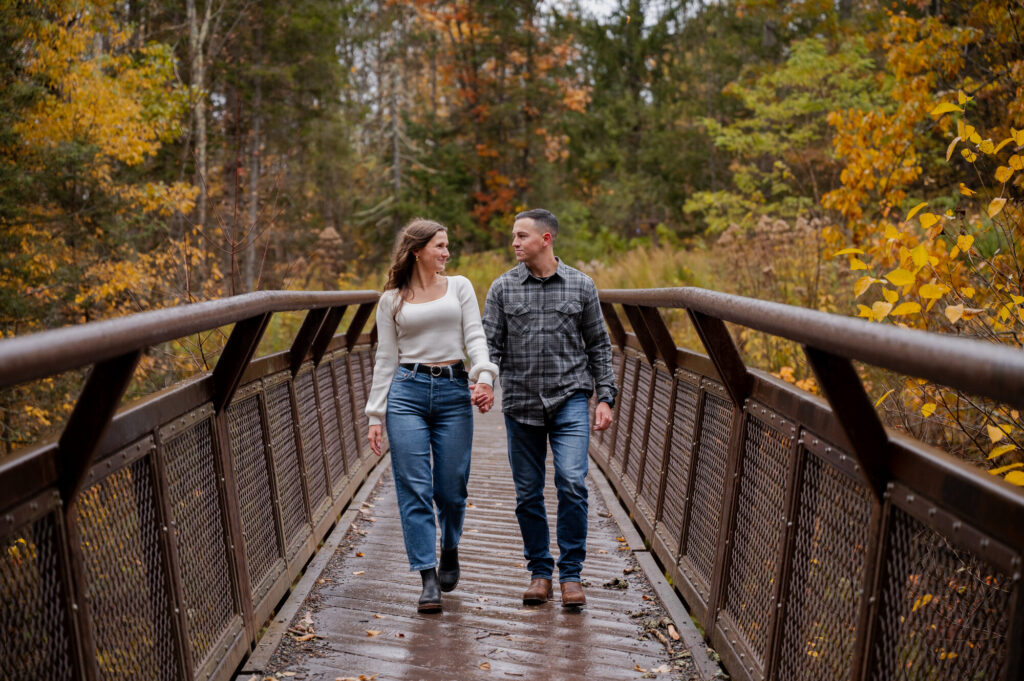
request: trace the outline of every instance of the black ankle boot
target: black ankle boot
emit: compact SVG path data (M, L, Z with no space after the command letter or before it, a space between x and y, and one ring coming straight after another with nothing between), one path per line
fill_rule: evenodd
M457 547L450 549L442 549L440 559L440 564L438 570L438 576L440 583L440 588L442 592L450 592L455 588L459 580L460 575L460 571Z
M435 568L430 568L420 571L423 586L421 595L418 602L418 612L427 613L432 613L441 611L441 595L437 572Z

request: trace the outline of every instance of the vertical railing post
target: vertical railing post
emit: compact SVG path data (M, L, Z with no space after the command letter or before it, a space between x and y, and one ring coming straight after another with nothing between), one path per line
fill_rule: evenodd
M312 343L310 352L314 365L319 365L346 311L347 306L330 307L328 312L315 338Z
M626 339L625 330L619 317L611 303L601 302L600 305L609 333L611 342L618 346L621 350L625 347Z
M79 648L82 656L85 678L91 681L100 677L88 601L83 550L75 516L79 493L96 456L101 441L128 386L141 355L141 349L95 364L89 375L58 442L58 487L62 498L72 585L72 610L76 616Z
M673 374L677 365L677 350L675 342L662 316L657 308L648 306L642 306L640 311L658 354Z
M890 442L883 425L868 396L851 360L805 345L804 351L826 398L840 427L850 444L851 453L856 459L868 482L873 496L873 509L883 506L888 482L886 462L890 454ZM855 670L864 670L871 664L871 643L878 606L877 594L882 586L877 580L884 577L885 554L884 547L886 522L876 522L869 532L870 542L867 550L861 610L857 617L853 666ZM873 519L886 514L873 511Z

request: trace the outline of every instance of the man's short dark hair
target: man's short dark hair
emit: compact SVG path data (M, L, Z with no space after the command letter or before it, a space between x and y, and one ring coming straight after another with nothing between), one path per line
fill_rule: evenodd
M558 232L558 221L555 215L546 209L538 208L520 212L515 216L515 220L524 219L531 219L543 226L544 229L552 235L552 237L556 237Z

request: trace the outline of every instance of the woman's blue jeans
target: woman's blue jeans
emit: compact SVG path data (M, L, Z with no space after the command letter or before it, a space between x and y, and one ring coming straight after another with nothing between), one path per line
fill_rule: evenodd
M405 546L411 570L418 571L436 566L436 526L441 526L441 549L455 548L460 541L465 514L473 432L472 408L467 379L432 376L398 367L387 395L386 425L390 446L392 467ZM434 505L437 509L437 521L435 525Z
M588 472L589 424L588 400L584 392L577 392L540 426L523 424L505 415L509 457L517 498L516 513L524 543L524 556L528 562L527 567L533 578L552 579L554 563L549 547L550 537L543 492L545 484L545 462L549 439L552 452L558 502L556 532L559 551L558 569L560 582L579 582L583 562L586 556L588 493L585 479Z

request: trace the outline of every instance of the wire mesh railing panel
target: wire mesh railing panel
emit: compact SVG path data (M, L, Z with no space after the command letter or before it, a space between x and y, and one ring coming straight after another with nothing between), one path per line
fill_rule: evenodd
M333 364L339 395L341 400L340 405L341 421L340 425L344 447L344 453L347 470L354 471L359 458L358 432L356 428L356 416L354 412L353 401L351 397L347 355L339 355L334 359ZM361 406L365 407L365 403Z
M625 359L625 367L623 379L623 384L619 393L619 404L617 413L618 423L615 438L614 451L609 453L609 463L611 468L619 472L623 472L626 458L631 455L630 450L630 435L633 417L632 413L637 393L638 365L639 359L632 355L627 355Z
M1006 573L970 551L963 549L901 508L891 504L889 508L889 527L876 633L873 637L873 664L870 678L880 681L916 681L920 679L1001 680L1006 678L1006 666L1011 650L1019 647L1021 642L1008 639L1014 584Z
M144 456L110 474L84 489L75 505L76 523L82 546L89 612L95 646L95 654L100 677L106 679L169 680L181 678L171 603L160 536L161 527L149 461ZM150 445L146 450L147 457L153 451Z
M671 415L669 411L672 389L672 377L662 368L654 372L654 390L649 431L643 475L638 496L638 503L652 521L657 520L654 516L657 508L666 435L671 427Z
M210 656L219 654L216 646L227 632L233 617L237 612L229 569L223 508L218 489L218 475L214 460L213 424L205 408L196 414L200 420L190 425L170 424L161 433L164 443L162 449L166 470L169 498L175 525L188 637L194 670L202 667Z
M301 542L310 532L305 505L292 416L290 392L286 380L274 384L266 389L266 400L271 446L282 518L283 532L286 548L286 559L290 560Z
M789 581L785 606L777 678L804 681L847 678L853 660L858 614L864 606L862 591L872 519L870 494L865 487L821 458L804 449L801 453L802 472Z
M356 417L360 428L359 432L365 437L368 432L368 418L364 409L367 399L369 388L372 382L372 375L371 354L369 348L364 348L353 354L354 374L356 381L354 393L356 397L357 412ZM361 458L369 453L369 447L364 438L359 442L360 446L358 450Z
M328 463L328 469L334 498L342 492L340 484L346 474L343 449L338 419L337 404L337 396L334 389L331 367L329 363L324 363L316 368L316 379L321 412L320 412L324 435L324 445Z
M662 514L656 530L674 557L678 553L687 496L690 492L687 488L693 445L697 407L698 391L694 386L680 379L676 385L675 405L669 426L671 430L671 439L665 471L666 478Z
M645 361L641 361L638 371L635 404L633 411L633 422L630 431L628 456L625 460L625 475L628 482L627 486L635 492L639 479L640 467L645 448L644 436L650 411L649 391L653 377L653 367Z
M323 501L328 498L327 475L325 468L324 449L320 429L315 389L311 371L303 371L296 377L295 386L299 424L308 489L310 507L315 511L319 508Z
M735 523L731 545L731 554L726 582L725 611L730 616L756 658L753 663L763 667L771 622L775 612L774 595L781 550L782 531L785 525L785 496L794 435L789 424L771 416L772 424L752 415L754 411L764 414L763 409L751 409L751 414L747 419L741 463Z
M61 582L58 552L59 536L59 510L51 511L6 530L0 542L0 636L3 642L0 658L0 678L12 681L35 681L39 679L68 680L72 678L68 621L68 595Z
M274 508L263 429L260 416L259 395L255 392L237 400L228 408L229 433L237 490L249 577L252 588L252 603L260 602L273 581L283 568L283 547L280 546L273 509Z
M591 445L602 460L607 461L609 454L609 447L611 440L612 428L610 427L602 431L598 431L592 434ZM621 352L615 351L612 356L613 366L613 374L616 378L620 375L623 359Z
M705 393L705 401L699 433L693 487L691 492L693 507L698 510L691 514L684 555L690 559L703 583L694 585L706 601L709 597L714 572L724 488L724 484L732 418L732 406L728 401L711 393Z

